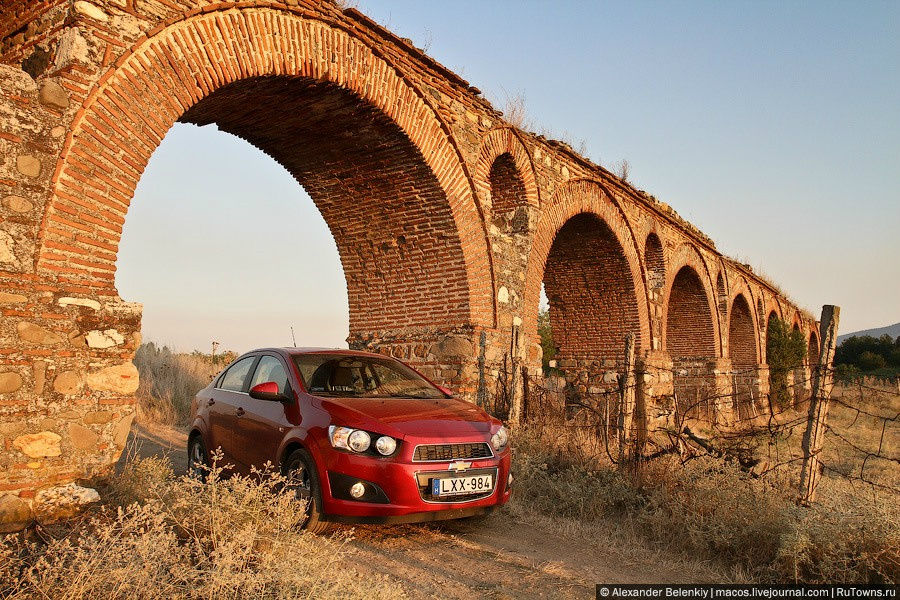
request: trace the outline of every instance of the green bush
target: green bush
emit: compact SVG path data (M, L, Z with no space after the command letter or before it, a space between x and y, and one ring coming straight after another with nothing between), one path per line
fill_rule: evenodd
M770 401L780 406L788 406L792 400L792 394L787 385L787 375L793 370L801 366L807 354L807 346L805 337L801 331L792 329L787 323L776 317L769 318L766 345L766 354L770 377Z

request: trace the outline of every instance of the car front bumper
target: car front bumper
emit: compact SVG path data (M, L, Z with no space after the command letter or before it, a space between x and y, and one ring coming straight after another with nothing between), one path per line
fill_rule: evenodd
M493 457L463 461L470 465L462 471L451 467L451 462L415 462L408 460L389 458L378 458L341 452L330 452L324 464L325 472L320 474L324 519L341 522L378 522L385 523L418 522L457 518L482 514L508 501L512 490L509 482L511 451L507 448ZM494 475L494 486L491 492L444 499L430 494L430 482L435 477L458 477L488 473ZM351 499L347 492L349 486L360 480L366 488L366 494L359 500Z

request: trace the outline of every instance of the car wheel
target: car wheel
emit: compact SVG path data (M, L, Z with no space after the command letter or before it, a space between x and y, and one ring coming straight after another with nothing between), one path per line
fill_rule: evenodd
M322 520L321 505L321 488L313 459L307 451L302 449L297 449L290 453L284 464L284 473L288 480L288 484L295 492L297 498L306 502L306 518L302 525L303 529L315 534L325 533L330 527L330 523Z
M197 434L191 436L188 442L188 476L199 481L205 482L210 468L207 451L201 435Z

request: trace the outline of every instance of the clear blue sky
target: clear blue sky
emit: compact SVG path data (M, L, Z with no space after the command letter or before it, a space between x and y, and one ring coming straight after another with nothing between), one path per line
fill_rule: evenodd
M359 1L358 8L402 37L408 37L481 90L501 110L508 97L523 95L533 127L585 144L589 158L607 165L626 158L631 166L631 181L670 205L713 238L721 251L749 262L781 285L794 299L817 314L823 302L842 305L842 332L900 322L900 2L626 2L429 2ZM213 338L234 349L289 343L292 323L302 344L343 345L348 330L346 289L333 240L311 201L282 168L248 145L211 127L175 126L153 156L129 212L119 256L117 282L122 297L145 303L144 337L184 349L207 348Z

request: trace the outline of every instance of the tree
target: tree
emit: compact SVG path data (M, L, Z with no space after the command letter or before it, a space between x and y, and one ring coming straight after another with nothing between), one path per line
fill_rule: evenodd
M791 394L787 386L787 374L801 365L807 353L806 337L798 330L792 330L788 324L775 316L769 320L766 350L770 376L770 398L776 403L783 406L789 404L791 400Z
M551 368L548 363L555 358L557 350L553 339L550 321L549 309L545 308L539 311L538 318L538 332L540 337L543 354L542 363L544 373L548 374Z

